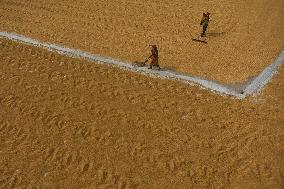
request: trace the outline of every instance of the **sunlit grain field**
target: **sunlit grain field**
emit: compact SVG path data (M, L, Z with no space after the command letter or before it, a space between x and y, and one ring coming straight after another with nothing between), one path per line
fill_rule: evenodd
M0 4L1 12L0 30L15 32L33 38L53 43L58 43L94 53L127 61L143 61L149 54L149 44L157 44L160 51L160 62L161 66L226 83L242 82L260 72L275 59L283 48L284 25L282 24L284 17L282 10L284 6L283 1L277 0L269 1L265 0L248 2L243 0L209 1L131 1L127 0L119 1L95 1L87 0L75 1L33 0L29 1L9 0L2 0ZM199 35L201 29L199 25L202 13L207 11L211 12L211 22L208 29L208 45L191 41L192 37Z
M258 95L239 100L215 94L200 88L175 81L156 79L88 61L64 56L38 48L1 38L0 45L0 188L138 188L283 188L284 118L284 67ZM143 60L149 52L148 44L156 43L160 47L161 65L162 66L228 83L240 82L262 70L276 58L283 47L283 25L279 24L281 17L280 9L284 4L280 1L258 1L244 5L244 1L175 1L105 1L101 2L83 1L15 1L1 0L0 5L0 30L14 32L51 43L57 43L102 55L129 61ZM207 10L211 11L212 21L208 32L212 33L207 45L191 42L191 37L198 33L200 14ZM252 8L256 11L247 13Z

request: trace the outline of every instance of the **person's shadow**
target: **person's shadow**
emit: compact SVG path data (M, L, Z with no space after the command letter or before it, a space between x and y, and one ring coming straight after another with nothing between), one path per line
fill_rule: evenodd
M207 35L205 36L210 37L219 37L225 34L225 32L209 32L205 34Z
M166 66L162 69L166 70L175 71L177 71L177 68L172 66Z

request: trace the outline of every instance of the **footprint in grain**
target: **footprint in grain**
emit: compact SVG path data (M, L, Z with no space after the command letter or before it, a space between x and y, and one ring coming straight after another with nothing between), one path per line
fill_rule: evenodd
M27 142L28 138L29 140L30 135L26 134L23 130L22 128L21 128L17 130L16 135L18 137L16 137L14 146L16 147L26 142Z
M59 128L64 128L65 122L65 121L62 115L57 115L53 117L52 122L53 124Z
M0 121L0 133L3 132L7 133L11 131L12 130L11 123L7 121L3 121L2 124Z
M15 188L15 187L19 181L18 177L15 175L13 175L9 180L7 187L8 188Z
M45 157L46 161L50 161L51 162L55 160L58 152L58 148L52 148L54 147L47 149L46 154L46 159Z
M10 175L4 178L5 179L0 179L0 188L15 188L16 184L17 186L21 180L20 176L19 178L20 171L19 170L15 170L17 171L13 171L15 172L11 174L13 175Z
M92 163L91 163L88 161L82 161L80 164L80 172L83 174L87 172L89 171L87 170L89 170L93 167Z
M119 175L114 173L110 170L107 169L103 166L102 166L98 169L97 174L99 188L111 188L124 189L137 188L138 185L131 185L131 183L124 179Z
M99 168L97 172L97 176L99 183L104 183L106 179L107 173L105 170L105 169L103 166Z
M11 177L7 176L5 177L1 176L0 181L0 188L6 188L9 181L9 178Z
M127 183L124 181L120 179L117 184L117 188L120 189L125 189L127 187Z
M5 121L1 120L0 123L0 133L5 131L5 130L7 127L8 123Z
M84 138L86 138L90 137L92 133L92 129L90 128L84 127L86 126L81 126L81 128L80 126L76 132L76 134L80 135Z
M100 184L100 187L103 188L111 188L109 187L113 188L115 185L117 176L116 178L115 176L112 172L108 171L106 171L106 177L103 183Z
M156 165L157 163L157 165L161 164L161 161L162 155L160 151L155 151L153 152L147 157L147 161L151 163L154 163Z
M22 78L18 76L14 76L12 77L7 81L12 85L14 85L21 86L23 81L23 78Z
M76 157L76 153L74 152L72 152L68 151L65 155L63 159L63 165L67 168L74 162Z
M171 172L172 170L172 172L182 167L185 163L185 162L184 158L182 158L175 156L175 157L168 161L167 164L168 167Z

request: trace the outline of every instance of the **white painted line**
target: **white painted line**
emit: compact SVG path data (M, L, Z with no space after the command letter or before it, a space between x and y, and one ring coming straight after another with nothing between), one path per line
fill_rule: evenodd
M261 72L253 81L248 84L242 84L237 88L230 85L222 84L215 81L207 80L203 78L198 77L184 74L176 72L169 70L163 69L159 71L155 70L150 70L145 67L137 67L133 66L130 62L124 62L107 57L104 57L75 49L69 48L55 44L51 44L32 39L18 34L6 32L0 32L0 37L7 38L11 40L21 42L30 45L40 47L46 49L50 51L54 51L71 57L81 58L89 60L94 61L101 64L109 64L118 67L122 69L127 70L134 72L138 72L144 75L166 79L179 80L191 84L197 84L204 88L211 90L211 91L219 94L230 95L239 99L242 99L252 94L261 89L270 81L272 77L277 71L284 61L284 52L283 50L277 60Z
M256 91L260 91L272 78L275 73L277 73L277 71L283 63L284 61L284 50L283 50L275 61L275 62L270 65L263 70L248 86L247 85L244 91L246 96L250 95L256 92Z

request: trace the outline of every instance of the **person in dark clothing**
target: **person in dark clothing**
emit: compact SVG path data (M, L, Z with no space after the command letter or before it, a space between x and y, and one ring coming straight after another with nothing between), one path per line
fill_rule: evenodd
M158 60L159 59L158 54L158 50L156 45L149 45L152 47L151 51L151 55L146 59L144 63L148 62L150 58L151 60L149 69L152 69L153 66L158 67L159 71L160 69L160 68Z
M210 13L208 11L207 13L203 13L203 15L202 19L200 23L200 26L204 27L202 29L201 37L202 36L203 38L203 35L204 37L209 23L210 17L209 18Z

